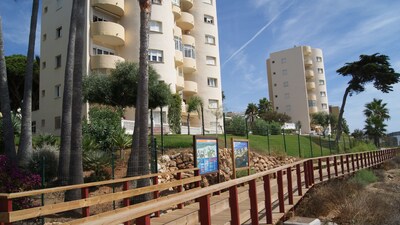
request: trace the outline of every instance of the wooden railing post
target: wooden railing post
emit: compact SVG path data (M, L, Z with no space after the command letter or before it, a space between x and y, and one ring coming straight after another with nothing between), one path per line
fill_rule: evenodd
M328 179L331 179L330 166L330 159L328 156L326 159L326 163L327 169L326 167L327 171Z
M368 163L368 167L372 166L371 165L371 159L372 153L370 152L367 153L367 157L368 161L367 159Z
M322 165L322 160L320 157L318 160L319 174L320 181L322 182L323 180Z
M87 187L83 187L85 188L81 188L81 195L82 199L88 198L89 196L89 188ZM89 207L83 207L82 210L82 216L84 217L88 217L90 216L90 212Z
M301 169L300 164L297 164L296 167L296 173L297 181L298 195L301 196L302 196L302 186L301 173Z
M312 179L309 179L310 183L310 186L314 184L315 180L314 175L314 166L312 158L310 161L309 159L309 164L310 178Z
M265 200L265 204L266 220L267 224L272 224L272 205L271 194L270 179L270 175L265 175L263 178L264 184Z
M359 155L357 152L356 154L355 157L356 155L356 160L357 170L359 170L360 169L359 164Z
M360 153L360 156L361 168L364 168L364 156L363 158L364 153Z
M123 181L123 191L125 191L129 190L129 181L125 181L124 183ZM128 198L124 198L123 200L123 204L125 207L130 205L130 199ZM131 223L130 221L126 221L125 223L124 221L124 225L130 225Z
M309 177L308 173L309 173L308 165L308 161L307 161L303 163L304 176L305 184L305 188L309 188Z
M350 168L349 159L349 155L346 155L346 164L347 172L350 173Z
M337 162L337 158L338 157L334 156L334 168L336 178L338 175L338 169Z
M284 196L283 187L282 170L279 170L277 173L277 178L278 194L279 207L279 211L280 213L284 213L285 212L284 205Z
M150 215L147 215L140 217L136 219L136 223L134 224L139 225L150 225Z
M341 171L344 176L345 171L344 170L344 164L343 155L340 156L341 170Z
M200 171L199 170L195 170L194 172L194 176L200 176ZM201 181L197 181L196 183L195 181L195 187L200 187L201 183Z
M0 201L0 212L12 213L11 212L13 211L12 204L12 199L1 198ZM0 222L1 225L10 225L13 223L6 223L8 222L2 223Z
M258 211L257 192L256 187L256 179L249 181L249 192L251 211L251 221L253 225L257 225L259 224Z
M200 209L200 224L203 225L211 225L211 221L210 204L210 195L206 195L201 197L200 197L198 201L199 201Z
M182 179L182 173L180 172L177 173L177 178L175 179L180 180ZM183 187L184 186L180 185L177 187L178 193L182 192L183 188ZM178 209L183 209L183 203L179 203L177 206Z
M289 204L292 205L293 205L293 194L292 177L292 171L290 166L288 169L287 167L287 182L288 188L287 186L288 192L288 196Z
M229 200L231 219L231 225L240 225L240 214L238 202L238 195L237 186L235 185L229 188Z
M351 155L352 169L353 173L355 170L355 165L354 158L354 154Z
M158 191L154 191L153 194L153 198L155 199L159 198L160 194L161 193L157 190ZM158 177L157 175L153 177L153 185L157 185L158 183ZM160 217L160 212L158 209L155 213L154 211L156 217Z

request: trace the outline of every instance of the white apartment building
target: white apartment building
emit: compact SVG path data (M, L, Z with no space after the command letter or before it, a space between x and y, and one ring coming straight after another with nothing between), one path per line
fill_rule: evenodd
M296 46L293 48L272 53L267 61L267 72L268 78L269 96L274 108L277 112L284 113L291 117L293 124L300 120L302 127L302 133L311 133L312 129L310 124L311 120L311 114L323 111L329 114L329 109L328 98L322 50L313 48L309 46Z
M186 122L186 110L185 103L191 96L196 95L202 98L205 106L204 113L205 128L209 133L215 132L216 118L212 112L221 108L222 100L216 4L216 0L152 0L152 10L149 25L149 62L161 76L161 80L169 84L173 93L179 93L183 99L182 106L182 123ZM122 0L87 0L86 23L85 29L86 37L85 41L84 72L89 75L95 71L108 73L115 68L115 63L121 61L139 62L139 45L140 11L138 1ZM33 112L33 125L37 133L47 133L60 134L61 122L62 98L66 56L67 52L69 25L72 6L72 0L42 0L41 45L40 102L39 110ZM196 113L191 114L191 126L200 128L201 121ZM134 120L134 109L127 109L124 116L128 120ZM154 117L156 124L160 122L160 112L156 110ZM164 122L168 121L164 114Z

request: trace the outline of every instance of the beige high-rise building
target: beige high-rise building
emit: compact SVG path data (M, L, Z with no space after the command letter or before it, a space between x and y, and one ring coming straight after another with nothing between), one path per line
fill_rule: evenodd
M169 84L173 93L179 93L182 97L182 122L185 126L186 116L185 102L192 96L196 95L203 98L205 127L209 133L215 133L216 125L215 111L220 109L222 105L221 83L216 4L216 0L152 0L152 6L151 19L149 23L149 62L161 76L161 80ZM139 45L140 11L138 1L125 0L88 0L86 13L84 71L87 75L96 71L107 73L114 69L116 62L130 61L139 62ZM59 134L61 125L62 98L69 29L72 0L44 0L42 4L41 45L40 103L39 110L33 113L33 125L36 132ZM196 113L192 113L191 120L191 125L200 131L201 121ZM134 120L134 110L129 109L124 113L127 120ZM156 110L154 118L156 124L160 123L160 112Z
M323 56L321 49L315 49L308 46L299 46L293 48L277 52L271 53L270 57L267 61L267 67L268 83L270 100L273 104L274 110L281 113L285 113L291 117L293 123L301 122L303 134L312 132L311 124L311 114L318 112L324 112L329 113L329 108Z

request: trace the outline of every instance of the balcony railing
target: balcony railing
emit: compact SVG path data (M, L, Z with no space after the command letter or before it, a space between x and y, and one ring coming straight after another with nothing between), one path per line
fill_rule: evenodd
M124 14L124 0L92 0L92 6L97 7L109 12L118 16L123 16Z
M106 21L96 21L98 22L93 22L91 25L91 32L93 40L102 43L114 46L119 46L124 45L125 41L125 28L121 25L117 23Z

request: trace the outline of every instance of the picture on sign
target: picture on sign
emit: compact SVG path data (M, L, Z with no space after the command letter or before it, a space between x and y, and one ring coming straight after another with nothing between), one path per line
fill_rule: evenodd
M233 146L234 154L235 166L236 168L240 168L249 167L249 148L248 141L246 140L233 140Z
M206 174L213 173L217 173L219 169L218 162L218 143L216 138L212 138L200 137L194 136L194 143L195 159L196 167L199 168L199 172L201 175Z

